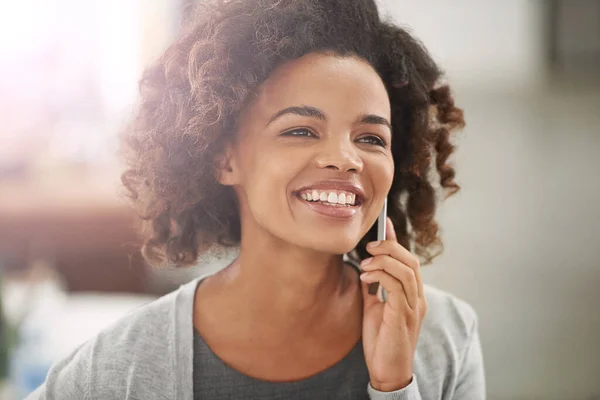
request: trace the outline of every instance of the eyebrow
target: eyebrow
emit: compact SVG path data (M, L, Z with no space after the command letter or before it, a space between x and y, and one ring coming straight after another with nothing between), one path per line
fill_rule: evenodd
M383 125L387 127L392 131L392 127L390 121L383 117L371 114L364 114L358 118L357 121L359 123L364 124Z
M267 127L269 125L277 119L287 114L293 114L301 116L310 117L325 121L327 120L326 114L321 110L315 107L302 105L303 106L296 106L288 107L279 111L272 116L267 124ZM356 121L356 123L366 124L381 125L388 127L391 132L392 128L391 123L386 118L373 114L362 114Z
M327 118L324 112L316 107L304 106L296 106L288 107L279 111L272 116L269 121L267 125L269 125L277 119L287 114L293 114L301 116L317 118L317 119L325 121Z

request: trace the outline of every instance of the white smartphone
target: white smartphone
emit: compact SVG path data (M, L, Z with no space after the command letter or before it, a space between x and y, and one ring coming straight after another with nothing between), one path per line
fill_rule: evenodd
M381 241L385 240L386 236L386 232L387 202L387 197L385 198L383 207L379 215L377 222L377 241ZM384 302L387 300L387 292L380 283L379 285L377 294L380 300Z

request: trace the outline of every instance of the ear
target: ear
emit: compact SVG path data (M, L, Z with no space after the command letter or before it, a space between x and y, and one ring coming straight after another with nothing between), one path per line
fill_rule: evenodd
M233 149L231 145L227 145L225 151L219 155L215 159L215 168L216 178L219 183L226 186L232 186L238 183L239 179L239 174L236 161L234 155Z

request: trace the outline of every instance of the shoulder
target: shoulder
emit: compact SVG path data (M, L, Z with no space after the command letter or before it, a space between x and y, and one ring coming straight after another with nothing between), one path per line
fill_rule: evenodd
M93 343L95 354L106 356L115 356L128 358L132 358L134 354L133 349L146 345L148 341L156 339L164 340L172 333L172 324L174 316L176 299L179 293L179 289L132 311L115 323L103 330L94 338L89 343Z
M421 328L415 359L416 365L433 371L437 370L441 372L457 371L460 363L477 329L477 314L471 305L449 293L429 285L424 285L424 292L429 306Z
M164 382L175 382L175 364L177 359L175 355L179 323L187 311L185 306L180 308L187 286L191 286L192 282L177 290L134 310L89 340L67 357L53 365L49 372L44 386L38 391L43 399L64 398L59 396L54 398L51 393L61 393L67 389L80 395L71 398L83 398L85 393L91 394L93 399L100 398L115 398L131 390L137 393L145 393L149 390L156 390L154 399L168 398L172 394ZM159 388L149 388L157 384ZM192 319L191 309L188 317Z
M466 339L470 335L477 318L477 314L471 305L465 301L449 293L431 285L424 285L424 291L428 306L428 310L424 322L428 328L435 329L442 329L446 331L450 331L457 339Z

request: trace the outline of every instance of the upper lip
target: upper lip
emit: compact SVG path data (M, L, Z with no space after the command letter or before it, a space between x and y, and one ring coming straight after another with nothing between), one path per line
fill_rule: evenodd
M300 193L303 191L311 189L320 190L330 189L344 191L352 193L356 195L357 203L361 205L364 201L365 197L364 191L360 185L356 183L348 181L334 180L322 180L305 186L297 190L296 194Z

